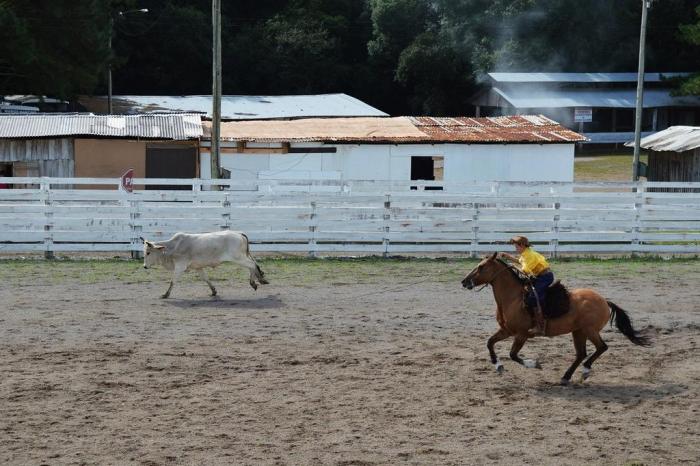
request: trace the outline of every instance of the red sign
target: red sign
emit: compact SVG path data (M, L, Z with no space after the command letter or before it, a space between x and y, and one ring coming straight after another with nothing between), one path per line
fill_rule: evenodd
M130 193L133 191L133 185L134 169L128 169L121 177L121 188L126 191Z

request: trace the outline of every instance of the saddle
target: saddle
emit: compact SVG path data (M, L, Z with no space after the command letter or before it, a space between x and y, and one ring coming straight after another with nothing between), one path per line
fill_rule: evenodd
M552 319L560 317L568 313L570 309L570 299L569 292L565 286L561 284L560 280L556 280L548 287L547 291L545 304L542 310L545 319ZM524 297L530 289L529 282L524 288ZM527 309L530 314L533 314L534 310L528 307Z
M545 319L552 319L560 317L568 313L570 309L570 298L569 293L565 286L557 279L548 287L545 305L543 309L543 315ZM513 273L523 286L523 302L526 295L532 288L532 283L536 277L525 273L521 270L507 263L504 259L497 258L502 263ZM532 315L534 310L526 306L527 311Z

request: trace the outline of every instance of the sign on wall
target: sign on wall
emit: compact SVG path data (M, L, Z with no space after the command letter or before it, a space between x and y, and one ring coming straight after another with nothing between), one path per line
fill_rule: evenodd
M121 180L120 185L123 190L130 193L133 191L133 184L134 170L130 168L121 176Z
M577 107L574 111L574 122L592 122L592 108L588 107Z

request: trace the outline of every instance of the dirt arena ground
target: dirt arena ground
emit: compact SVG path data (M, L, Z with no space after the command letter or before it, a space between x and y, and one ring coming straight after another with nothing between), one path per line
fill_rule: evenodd
M255 291L248 287L242 271L232 266L218 269L214 277L221 296L210 299L206 285L191 277L173 290L172 300L159 300L168 280L165 271L144 271L136 261L0 261L0 464L296 464L300 465L449 464L617 465L698 464L700 453L700 260L554 262L555 272L570 286L594 288L629 312L635 326L652 332L655 347L637 348L614 329L604 330L610 350L594 365L592 378L566 387L556 385L574 355L570 336L529 341L521 355L539 359L544 369L526 369L507 359L510 341L496 346L507 371L498 376L489 362L485 343L496 328L492 291L462 291L458 281L475 262L460 260L297 260L265 259L260 262L272 284Z

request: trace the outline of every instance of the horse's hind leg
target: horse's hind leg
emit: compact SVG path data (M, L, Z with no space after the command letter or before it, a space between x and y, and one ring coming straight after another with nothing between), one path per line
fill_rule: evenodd
M488 348L492 364L494 364L496 371L500 373L504 370L502 363L499 360L495 352L494 347L495 343L503 340L511 336L505 330L501 328L493 335L489 339L487 343L487 348Z
M588 339L596 346L596 351L584 362L583 367L583 379L587 379L589 376L591 371L591 367L594 361L608 349L607 345L602 339L598 332L589 332Z
M570 382L571 377L579 365L585 358L587 354L586 347L587 336L580 330L575 330L572 334L574 344L576 353L576 359L565 373L561 380L561 385L566 385Z
M528 359L524 360L520 358L518 354L529 337L526 335L517 335L514 339L511 349L510 354L511 359L528 368L541 368L540 364L536 360Z

